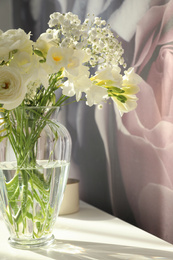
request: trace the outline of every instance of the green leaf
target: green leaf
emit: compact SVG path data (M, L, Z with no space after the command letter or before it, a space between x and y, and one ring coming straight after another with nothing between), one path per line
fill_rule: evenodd
M38 49L34 49L34 53L39 56L44 58L44 57L43 53L39 50Z
M10 211L10 213L6 210L5 210L9 221L13 226L13 219L11 213Z
M27 212L26 217L32 220L33 220L33 215L31 213Z
M111 92L120 93L124 93L125 91L123 89L116 87L112 86L108 88L108 93Z
M127 100L127 98L125 96L121 95L117 95L116 97L121 103L125 103Z
M62 75L63 71L64 70L60 70L56 75L58 79L61 75Z
M7 191L9 196L11 192L12 194L12 198L14 196L16 189L17 191L19 181L18 177L18 175L19 177L18 172L10 181L6 183L6 185ZM11 196L8 198L11 199Z
M2 66L6 64L6 63L3 59L2 62L1 61L0 66Z
M13 55L19 51L16 49L12 50L11 52Z
M46 59L42 59L44 60L39 60L40 63L45 63L46 61Z

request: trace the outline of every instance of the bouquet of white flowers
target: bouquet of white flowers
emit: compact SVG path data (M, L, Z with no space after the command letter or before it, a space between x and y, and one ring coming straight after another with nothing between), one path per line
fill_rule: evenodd
M50 118L56 107L59 107L71 97L76 95L76 101L85 100L88 106L96 105L100 106L110 98L116 103L121 115L136 108L137 102L136 94L139 90L138 84L140 79L135 73L132 67L126 70L126 65L122 56L124 52L120 42L114 36L106 22L97 17L88 17L82 24L77 15L70 13L62 14L55 12L50 17L49 28L45 33L42 33L35 43L30 39L31 33L27 34L21 29L13 30L9 30L5 32L0 31L0 142L8 139L16 158L15 172L11 179L5 183L7 196L9 204L5 211L6 216L6 221L13 225L17 238L23 233L25 238L25 230L28 230L25 224L32 220L34 230L32 234L32 238L39 238L45 235L51 228L52 219L51 216L55 210L49 201L51 194L47 179L43 178L41 167L38 163L37 158L37 143L42 131L49 122L49 128L54 132L53 139L55 143L50 154L50 159L55 151L56 142L60 138L56 132L56 123L50 123ZM0 166L1 173L8 170L1 165ZM121 74L121 67L124 71L124 75ZM32 120L27 116L32 114ZM35 206L34 212L30 210ZM95 71L93 76L90 71ZM46 231L42 230L45 225ZM36 208L40 211L36 213ZM23 112L25 108L27 112ZM42 199L38 196L42 195Z
M122 56L124 52L120 42L114 36L106 22L97 17L90 19L86 19L82 24L77 15L70 13L63 14L59 13L53 13L50 17L49 26L50 28L38 38L36 42L30 41L30 33L26 34L22 29L13 30L9 30L5 32L0 31L0 104L5 110L10 110L19 106L51 106L49 105L59 106L69 97L76 95L76 100L79 101L84 93L87 105L91 106L96 104L100 104L111 97L117 105L121 113L127 112L135 108L137 99L135 95L139 90L138 86L139 78L134 72L133 68L129 68L122 77L120 67L127 67ZM56 101L55 93L60 87L62 90L61 100ZM94 68L99 69L92 76L89 68Z

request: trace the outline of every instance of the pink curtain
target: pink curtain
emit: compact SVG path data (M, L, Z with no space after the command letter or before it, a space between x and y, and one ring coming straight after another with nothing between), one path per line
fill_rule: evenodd
M173 0L168 1L150 1L147 9L136 23L135 31L132 39L119 28L119 32L126 40L126 47L128 53L128 46L133 49L133 58L131 63L135 68L137 73L143 78L140 86L141 90L138 96L138 106L136 110L126 115L121 118L115 109L116 122L114 131L116 132L115 137L117 141L117 147L119 163L121 173L126 195L138 226L151 233L169 242L173 243L173 161L172 157L173 153L173 56ZM108 135L104 132L103 119L104 115L100 111L96 111L96 119L106 148L111 144ZM112 195L114 191L112 177L118 173L113 173L110 167L110 163L111 153L107 154L109 184ZM104 112L108 117L107 107L104 107ZM126 13L129 11L124 9L120 13ZM115 204L114 196L111 203ZM134 14L137 9L132 11ZM129 46L127 43L129 39Z

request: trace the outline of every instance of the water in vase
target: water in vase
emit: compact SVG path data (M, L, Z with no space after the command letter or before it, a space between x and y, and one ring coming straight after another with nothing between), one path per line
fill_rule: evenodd
M1 207L4 205L2 211L8 226L12 239L18 239L31 240L46 236L52 233L52 228L58 214L62 200L64 191L68 177L69 165L66 161L50 161L45 160L43 161L37 161L37 166L33 168L18 168L15 162L10 162L0 163L0 193Z

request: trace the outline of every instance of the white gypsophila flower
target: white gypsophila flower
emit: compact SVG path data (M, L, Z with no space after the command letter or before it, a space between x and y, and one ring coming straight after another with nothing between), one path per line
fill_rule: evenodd
M61 45L60 43L61 47L68 47L70 43L70 39L68 38L64 38L61 43Z
M49 27L54 27L58 25L58 24L63 22L64 18L64 14L63 16L62 14L58 12L55 12L50 15L50 19L48 23Z
M97 86L93 84L92 84L90 88L86 91L86 96L87 100L86 103L89 107L90 106L94 105L99 104L103 101L108 98L108 96L107 89L106 89L103 87Z
M58 37L60 41L62 47L66 47L75 48L81 49L86 41L85 41L88 36L87 32L86 31L86 26L83 25L77 15L73 14L74 13L69 12L65 14L61 14L57 12L55 13L53 13L50 17L49 23L48 23L50 28L51 28L55 27L58 32L59 32Z
M104 64L105 67L111 64L114 65L120 64L125 66L123 57L122 59L123 50L120 43L114 36L107 26L105 21L100 19L101 18L96 17L92 20L86 19L82 25L81 22L77 16L72 14L73 13L68 13L64 15L58 13L54 13L51 17L49 25L57 27L60 32L61 38L61 46L63 47L65 46L78 49L85 49L88 55L90 50L90 58L89 65L93 67L99 64ZM63 19L58 19L63 16Z
M60 40L59 45L63 47L67 47L75 49L85 49L86 53L90 55L90 59L88 61L88 65L92 67L98 65L103 67L119 65L126 66L122 57L123 49L120 42L114 36L107 25L105 20L101 20L101 18L97 17L88 17L82 24L77 15L73 14L70 12L66 14L62 14L55 12L50 16L49 27L58 29L58 39Z
M103 108L103 104L98 104L97 108L100 110L104 109Z
M100 19L96 17L94 21L92 26L88 32L88 46L89 44L92 52L92 58L97 61L98 65L103 63L105 67L109 65L117 65L121 63L121 65L125 66L124 61L122 58L123 50L123 49L120 42L115 38L113 34L105 23L105 21L102 22ZM93 60L91 64L93 67L97 64L93 64ZM98 60L95 58L98 57Z
M25 99L26 99L26 102L29 102L30 99L34 99L34 98L36 94L36 90L40 87L41 83L40 80L36 80L33 82L34 81L30 81L27 85L27 91Z
M3 107L8 110L12 109L20 105L22 102L24 98L27 91L27 89L26 84L25 84L21 75L17 69L5 66L1 67L0 68L0 103L3 104Z
M0 34L0 61L5 60L3 61L7 61L9 58L9 53L16 50L23 51L30 53L32 53L32 43L33 43L30 39L30 34L31 33L27 34L21 29L12 29Z

